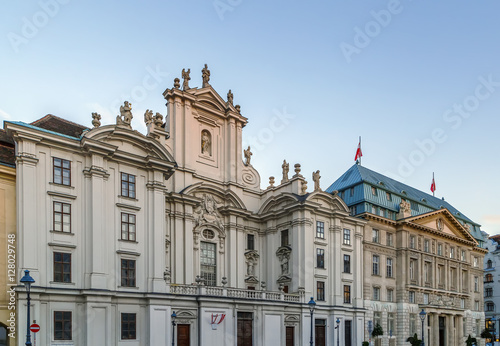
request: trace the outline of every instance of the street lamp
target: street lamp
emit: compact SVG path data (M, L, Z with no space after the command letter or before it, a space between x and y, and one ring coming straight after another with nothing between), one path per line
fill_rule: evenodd
M316 307L316 303L313 298L312 296L310 300L308 303L309 308L311 317L311 322L310 341L310 345L312 346L314 345L313 340L313 317L314 311Z
M175 332L175 327L176 323L175 320L177 316L176 315L175 311L173 311L172 315L171 313L172 325L172 346L175 346L174 336Z
M426 313L423 308L422 310L419 314L420 318L422 322L422 337L421 346L423 346L425 345L424 336L424 322L426 317Z
M493 338L492 343L494 346L496 338L495 337L495 324L496 320L495 316L492 316L491 320L490 320L492 325L493 333Z
M337 329L337 346L339 346L339 332L340 320L338 317L336 321L337 326L334 328Z
M25 345L27 346L31 346L32 345L31 341L30 328L30 292L31 286L35 281L29 274L29 270L25 270L25 275L21 278L20 282L25 285L25 286L27 293L27 330L26 341Z

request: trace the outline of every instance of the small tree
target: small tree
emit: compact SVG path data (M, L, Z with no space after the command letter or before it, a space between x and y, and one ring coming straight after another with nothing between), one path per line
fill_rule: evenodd
M413 346L421 346L421 342L422 342L420 339L419 340L416 332L413 337L408 337L406 341L409 342Z
M362 344L362 346L369 346L369 342L367 341L363 341Z
M381 326L377 323L374 328L372 332L372 336L375 337L382 336L383 334L383 330Z
M472 338L470 334L469 333L468 339L466 341L466 345L468 346L472 346L477 344L477 342L476 338Z
M492 337L492 336L491 332L487 329L483 329L483 330L480 335L481 338L487 339L491 339Z

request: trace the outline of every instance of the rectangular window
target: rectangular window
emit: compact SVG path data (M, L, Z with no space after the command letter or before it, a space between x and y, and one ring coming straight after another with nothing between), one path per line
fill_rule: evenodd
M317 268L324 268L324 249L317 249L317 257L316 255L317 261Z
M70 186L71 184L71 165L70 161L53 157L53 183L58 184Z
M417 314L410 314L410 320L409 331L409 335L415 335L413 334L417 333L416 324L416 320Z
M375 301L379 301L380 299L380 288L378 287L373 287L373 300Z
M391 233L387 233L387 246L393 246L393 234Z
M430 252L430 241L427 239L425 239L424 242L424 251L428 253Z
M136 314L134 313L121 313L121 339L124 340L135 340L136 338Z
M416 278L415 272L416 268L416 261L411 259L410 258L409 268L409 272L410 280L415 280Z
M387 316L387 324L389 335L394 335L396 330L395 329L395 314L393 313L388 313Z
M59 232L64 232L71 233L71 205L66 203L57 202L53 202L53 230Z
M136 285L136 262L137 261L133 260L122 259L121 262L121 286L124 287L135 287Z
M378 312L374 312L374 318L373 316L374 322L373 324L375 327L378 323L381 327L382 325L382 313L377 311Z
M475 257L473 259L473 265L474 267L478 267L478 259L479 258Z
M349 229L344 229L343 232L343 244L347 245L351 245L351 233Z
M441 285L444 285L444 274L445 276L444 270L444 266L442 265L438 265L438 277L439 281L437 282Z
M121 196L125 197L134 198L136 197L136 190L135 175L133 175L125 173L121 173Z
M252 234L248 234L247 237L247 250L255 250L254 237L254 235Z
M437 254L441 256L442 256L443 252L442 251L442 244L438 244L438 252Z
M324 239L325 238L324 233L324 222L318 221L317 220L316 231L316 237Z
M373 255L372 266L372 275L380 275L379 272L379 265L380 259L378 255Z
M462 309L465 309L465 300L466 299L462 298L460 300L460 305Z
M72 311L54 311L54 340L72 340Z
M392 195L388 192L386 192L386 197L387 201L392 201Z
M344 285L344 303L349 304L351 303L351 295L350 288L352 288L348 285Z
M136 218L135 214L121 213L121 239L124 240L132 241L136 241Z
M380 234L379 230L376 229L372 229L372 242L377 243L381 242L380 241Z
M410 236L410 247L411 249L415 249L416 247L415 236Z
M475 306L475 311L479 311L479 302L477 299L475 302L474 308Z
M53 268L54 274L53 276L54 282L60 282L71 283L71 254L65 253L54 252L53 255L54 262L53 263Z
M455 250L452 246L450 249L450 258L453 259L455 258Z
M353 197L354 195L354 187L351 187L350 190L350 197Z
M201 276L205 281L205 285L210 286L217 286L216 273L216 244L207 242L201 242L201 253L200 257L201 269Z
M422 303L426 304L429 304L429 295L428 293L424 293L423 298L424 302Z
M344 273L351 273L350 266L350 255L344 255Z
M479 291L479 280L478 276L475 276L474 279L474 291L477 292Z
M325 286L324 282L320 281L318 281L317 284L317 300L320 301L325 301Z
M352 206L350 207L349 208L350 212L350 216L352 216L356 215L356 209L357 211L356 207L357 208L356 206Z
M391 258L387 258L386 265L386 276L390 278L394 277L393 276L393 259Z
M387 301L389 302L393 302L394 300L394 290L392 289L387 289Z
M466 261L466 254L465 250L462 250L461 253L461 261Z
M409 291L409 303L415 303L415 292L413 291Z
M378 194L376 187L372 187L371 190L372 188L372 194L373 196L377 196Z
M289 234L288 230L282 230L281 233L281 246L289 246Z
M493 295L493 288L489 287L490 288L486 288L485 291L485 297L492 297Z

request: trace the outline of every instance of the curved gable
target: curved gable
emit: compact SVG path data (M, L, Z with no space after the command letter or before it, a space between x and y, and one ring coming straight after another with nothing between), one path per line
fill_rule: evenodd
M262 205L258 212L259 214L263 214L277 210L282 209L291 204L294 204L300 201L297 196L291 193L284 193L277 196L273 196L266 200Z
M328 193L322 191L318 191L309 194L306 199L306 201L315 203L319 205L323 208L332 211L336 211L349 212L349 208L344 202L338 195L332 195Z
M214 196L223 202L224 206L233 206L240 209L247 210L245 205L241 198L234 192L230 190L225 190L220 188L219 186L204 182L201 182L194 184L187 187L180 192L181 194L194 196L196 195L209 194Z

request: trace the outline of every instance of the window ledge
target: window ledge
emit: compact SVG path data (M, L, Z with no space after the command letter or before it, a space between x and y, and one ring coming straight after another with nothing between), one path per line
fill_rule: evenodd
M62 234L66 235L73 236L76 234L72 232L57 231L51 230L48 232L58 234Z
M121 238L117 240L120 242L122 242L132 244L138 244L138 242L133 240L121 239Z
M61 184L52 182L49 182L49 185L52 185L66 188L71 189L75 189L75 187L70 185Z
M133 197L124 196L122 195L118 195L117 197L132 201L139 201L139 200Z
M77 285L73 282L62 282L50 281L49 283L52 285L59 285L70 286L74 286Z

